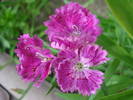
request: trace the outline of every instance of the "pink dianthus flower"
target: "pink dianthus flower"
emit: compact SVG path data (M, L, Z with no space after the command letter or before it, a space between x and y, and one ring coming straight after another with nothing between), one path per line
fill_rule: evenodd
M44 22L44 25L48 27L49 28L45 31L48 35L49 39L51 42L51 46L54 48L62 50L65 49L75 49L80 48L80 47L89 43L93 43L96 41L97 35L98 37L101 33L101 29L99 26L99 21L96 17L96 15L92 14L89 10L83 7L79 4L74 2L70 2L70 3L65 5L60 8L56 9L55 14L51 16L50 15L50 19Z
M105 56L107 56L107 52L97 45L86 45L88 46L84 47L83 48L76 51L70 50L64 50L59 53L57 57L58 58L55 58L53 62L53 66L55 67L56 76L57 80L57 82L63 92L73 92L77 91L81 94L84 95L88 95L95 94L97 90L98 89L99 89L101 84L102 84L104 77L103 78L103 74L101 71L90 69L94 66L96 66L106 62L109 59Z
M35 86L39 87L40 85L48 75L50 71L51 65L51 60L54 56L52 55L48 49L43 49L43 41L36 36L32 37L31 37L27 34L23 34L25 35L20 36L19 41L17 45L17 49L15 51L17 55L19 58L20 64L17 65L17 69L18 73L24 80L32 82L35 82Z

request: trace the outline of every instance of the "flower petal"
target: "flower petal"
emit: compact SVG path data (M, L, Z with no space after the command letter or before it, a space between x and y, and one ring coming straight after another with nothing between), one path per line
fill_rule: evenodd
M60 63L58 71L57 69L56 72L57 82L63 92L70 92L68 91L73 92L74 92L75 88L75 79L72 77L73 73L72 66L74 65L72 63L66 60L67 61L63 61L65 62Z
M103 73L99 71L95 70L84 70L84 75L85 73L86 78L81 78L80 80L80 77L77 81L77 85L76 85L79 92L80 93L84 95L88 95L88 96L92 94L95 94L97 90L98 89L99 89L101 84L102 84L103 77Z

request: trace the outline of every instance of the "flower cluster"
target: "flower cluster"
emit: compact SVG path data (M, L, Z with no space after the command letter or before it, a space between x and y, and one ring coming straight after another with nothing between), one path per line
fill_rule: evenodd
M56 9L55 14L51 16L49 20L44 22L44 25L48 27L49 28L45 31L48 36L49 40L51 43L51 47L52 47L59 50L59 53L55 56L51 54L50 50L46 49L43 48L43 41L36 36L32 37L31 37L27 34L22 35L19 39L18 38L19 42L17 45L17 49L14 51L16 52L18 57L19 57L20 64L17 65L17 70L20 76L25 80L30 81L35 83L35 86L40 86L40 85L48 75L51 71L51 67L55 69L54 70L58 85L63 92L78 92L83 95L88 95L95 94L97 90L98 89L99 89L104 79L103 74L101 71L91 69L91 67L93 67L97 66L106 62L106 61L110 59L106 57L107 55L107 51L102 49L100 46L95 44L95 42L97 38L101 33L101 29L99 25L99 21L94 14L93 14L88 10L85 8L83 8L80 4L73 2L70 3L65 5L58 9Z

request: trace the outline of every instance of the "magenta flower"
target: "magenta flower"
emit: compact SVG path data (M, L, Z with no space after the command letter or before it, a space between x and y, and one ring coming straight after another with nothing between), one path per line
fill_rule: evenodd
M19 42L17 45L17 49L15 51L17 55L19 58L20 64L17 65L17 70L19 74L23 79L28 81L35 82L35 86L39 87L40 85L48 75L50 71L51 65L51 60L54 56L51 54L49 50L45 49L43 49L43 41L36 36L32 37L31 37L27 34L25 34L21 36L20 35Z
M105 56L107 56L107 52L97 45L86 45L88 46L84 47L83 48L76 51L70 50L61 51L58 55L58 57L54 59L53 64L55 66L55 70L57 79L57 82L63 92L71 92L78 91L80 94L87 95L95 94L97 90L98 89L99 89L101 84L102 84L104 77L103 78L103 73L100 71L91 69L91 67L96 66L100 64L104 63L109 59Z
M93 14L88 10L87 9L82 7L81 5L77 3L72 2L70 3L65 5L58 9L56 9L55 14L51 16L49 20L44 22L44 25L48 27L49 28L45 31L48 35L50 42L51 40L51 47L63 50L61 49L76 49L81 47L89 43L93 43L96 41L97 35L98 37L101 33L101 29L99 26L99 21L94 14Z

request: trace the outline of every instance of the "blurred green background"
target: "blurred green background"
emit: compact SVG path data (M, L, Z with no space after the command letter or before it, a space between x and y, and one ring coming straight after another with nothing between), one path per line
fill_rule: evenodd
M103 2L104 0L70 0L72 1L76 1L80 3L84 6L88 8L94 13L95 13L100 20L101 27L103 28L103 33L99 38L97 42L100 45L109 52L109 56L111 59L109 62L98 67L97 68L102 71L105 72L105 80L101 90L98 91L96 95L93 95L89 97L85 97L77 94L71 94L57 93L57 95L61 97L65 100L120 100L133 100L133 35L132 37L133 31L133 0L106 0ZM14 52L14 50L16 47L17 39L20 35L24 33L28 33L32 36L35 34L42 38L47 44L48 42L47 36L44 34L44 30L47 28L43 26L43 21L47 20L49 15L53 14L55 9L68 2L68 0L1 0L0 3L0 53L7 53L13 58L11 59L16 59ZM56 87L56 82L52 82L53 87L51 88L49 92L55 87ZM50 83L53 78L53 76L51 76L52 77L47 79ZM55 52L54 50L51 51ZM108 9L107 7L108 4Z

